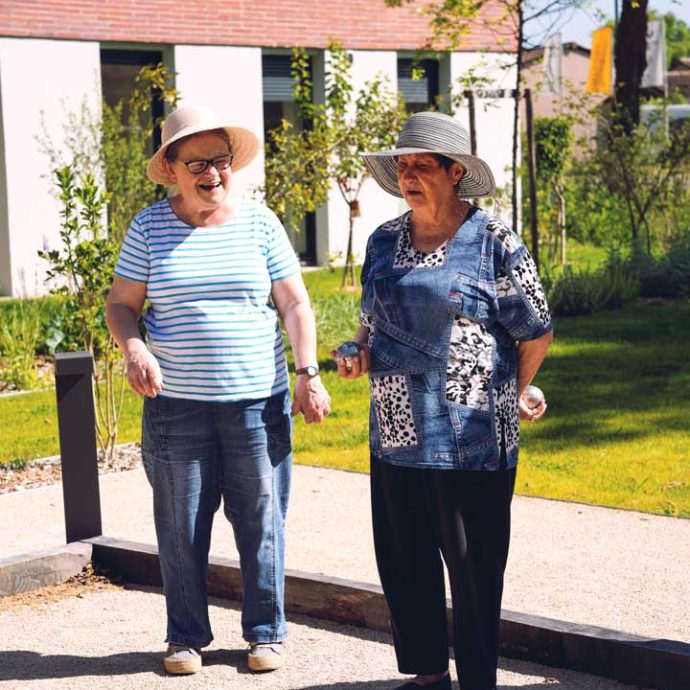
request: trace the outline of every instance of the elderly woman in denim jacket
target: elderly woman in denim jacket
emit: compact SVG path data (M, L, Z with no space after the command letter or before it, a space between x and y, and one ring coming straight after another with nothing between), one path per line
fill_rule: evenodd
M461 690L494 690L496 681L502 587L509 546L510 510L518 459L519 419L537 420L546 412L544 401L531 408L522 394L540 367L552 338L551 320L535 266L522 241L504 224L465 200L493 194L495 184L487 163L469 153L468 133L460 123L441 113L412 114L400 135L396 150L364 155L368 169L383 189L405 199L411 210L379 227L369 238L362 275L361 326L355 336L360 352L351 358L335 352L340 376L350 379L369 372L371 395L370 432L372 512L377 565L389 607L399 671L417 675L398 690L448 690L450 686L443 561L447 566L452 596L455 661Z

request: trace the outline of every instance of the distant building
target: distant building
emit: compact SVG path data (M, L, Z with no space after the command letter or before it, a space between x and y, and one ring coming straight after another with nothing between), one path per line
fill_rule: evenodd
M103 97L113 103L128 87L142 65L163 61L175 75L175 86L185 101L207 103L234 123L252 129L262 137L283 118L294 117L290 71L290 48L304 46L311 55L315 100L324 89L325 50L330 38L339 40L350 53L355 90L382 71L407 97L411 110L424 109L449 93L452 84L480 63L491 76L491 87L509 89L515 82L515 33L499 0L483 7L483 18L495 22L494 33L483 28L467 35L462 51L444 54L429 67L424 81L411 80L411 60L429 33L428 18L411 6L389 10L381 0L208 0L201 4L172 0L151 0L145 4L131 0L13 0L0 17L0 295L18 295L44 291L45 266L37 258L37 250L58 246L60 219L47 157L40 152L35 138L42 133L42 117L53 142L63 147L67 114L79 111L84 100L97 112ZM329 202L308 218L303 232L290 238L303 263L320 265L346 249L348 222L347 206L334 189ZM478 153L490 163L500 186L509 185L512 131L512 102L505 98L479 116L477 126ZM368 235L379 223L400 213L401 204L368 180L361 194L362 217L356 223L354 251L361 258ZM233 192L262 183L264 157L260 157L233 180ZM467 110L460 110L456 116L466 122Z
M568 113L563 103L568 100L581 104L584 100L590 60L590 50L573 42L563 43L562 70L562 82L559 94L548 90L544 77L544 47L538 47L523 53L524 79L524 87L532 89L533 112L535 117L542 116L555 116ZM576 140L593 141L596 134L596 120L586 112L580 112L580 120L573 129ZM592 106L605 100L606 94L588 94ZM524 116L522 120L524 128Z

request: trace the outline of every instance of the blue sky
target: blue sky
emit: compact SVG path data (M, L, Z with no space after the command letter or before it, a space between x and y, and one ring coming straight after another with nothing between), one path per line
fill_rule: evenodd
M559 15L531 22L527 25L528 37L540 43L552 30L560 31L564 42L574 41L586 47L591 47L591 33L605 22L607 18L614 18L614 0L590 0L582 3L585 7L580 9L562 11ZM648 7L661 13L672 12L690 25L690 0L649 0ZM619 12L623 0L618 0Z

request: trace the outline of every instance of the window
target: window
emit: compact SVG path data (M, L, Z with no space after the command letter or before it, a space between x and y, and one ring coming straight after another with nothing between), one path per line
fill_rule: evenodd
M291 72L291 55L283 54L263 54L262 59L264 130L264 138L268 143L268 132L278 127L283 119L291 123L297 128L309 127L309 123L299 121L297 110L293 96L293 78ZM313 265L316 261L316 221L314 213L309 213L305 218L300 232L288 230L290 240L302 263Z
M407 111L411 113L436 108L439 95L439 64L438 60L428 59L416 62L411 58L399 58L397 62L398 89L405 98ZM423 76L419 79L413 79L413 69L423 71Z
M162 51L156 51L113 49L101 49L101 80L103 97L108 105L113 106L119 101L130 94L134 90L135 78L143 66L150 65L155 65L163 61ZM151 114L153 118L162 118L164 114L163 103L152 91L151 98ZM151 150L147 152L150 156L161 145L160 131L157 127L154 133Z

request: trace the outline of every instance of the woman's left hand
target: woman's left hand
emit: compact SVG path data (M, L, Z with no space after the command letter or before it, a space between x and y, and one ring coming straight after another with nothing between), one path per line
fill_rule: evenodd
M532 407L529 406L523 393L519 400L519 412L521 420L531 421L535 421L541 418L546 411L547 407L545 400L543 399L536 405Z
M323 385L319 376L309 378L298 374L295 381L292 411L293 416L302 413L307 424L314 423L320 423L330 412L331 401L328 393Z
M361 345L357 356L345 357L341 356L336 349L330 352L331 357L336 361L338 374L341 378L350 379L355 379L362 375L368 373L370 366L370 354L367 345Z

